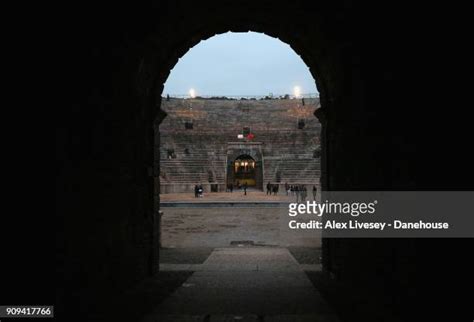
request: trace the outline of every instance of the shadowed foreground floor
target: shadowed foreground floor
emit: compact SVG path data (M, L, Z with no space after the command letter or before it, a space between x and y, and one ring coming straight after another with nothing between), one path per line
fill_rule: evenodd
M337 317L312 284L300 265L286 248L268 247L238 247L234 248L216 248L202 265L199 271L193 273L177 290L161 303L143 322L160 321L270 321L338 321Z

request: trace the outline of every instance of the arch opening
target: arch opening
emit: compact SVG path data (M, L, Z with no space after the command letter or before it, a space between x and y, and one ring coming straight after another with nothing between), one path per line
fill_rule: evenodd
M233 161L232 170L231 174L228 174L228 178L227 180L228 184L232 184L238 188L242 185L246 185L249 187L256 187L257 180L256 175L258 170L258 166L256 161L252 157L248 155L241 155Z
M58 184L58 213L65 213L65 229L59 233L72 240L62 244L58 251L63 259L64 285L79 284L101 285L101 289L126 289L135 282L159 270L158 257L166 253L158 246L160 235L160 183L159 174L151 171L156 156L156 170L163 170L167 162L184 162L185 158L200 154L194 146L184 147L171 143L164 160L153 154L153 139L160 145L160 135L153 132L153 121L157 125L170 119L165 117L168 112L162 105L165 82L173 68L188 50L203 40L226 31L244 32L254 30L282 40L301 56L317 84L323 108L316 109L319 119L324 120L320 148L313 149L309 155L321 163L322 188L334 190L354 189L411 188L416 186L413 165L409 158L413 153L412 137L416 131L390 132L399 128L399 118L390 116L399 110L399 101L393 98L400 85L397 67L405 67L410 55L398 55L404 49L397 27L398 16L393 21L383 14L374 20L370 10L353 2L322 4L299 2L286 7L265 2L182 3L176 1L155 3L153 7L122 7L111 16L109 8L75 29L84 35L70 37L77 46L73 67L73 98L78 88L80 100L70 108L60 110L65 123L73 124L71 130L61 124L58 144L65 150L58 156L67 166L61 166ZM326 239L323 245L323 268L333 278L364 294L367 288L385 285L387 294L396 294L394 303L403 304L410 302L402 291L417 279L411 273L419 261L415 256L429 248L414 242ZM194 91L183 91L191 97L182 100L185 123L175 123L192 138L200 138L195 133L201 129L202 104L212 101L198 97L203 94L220 95L212 92L206 94L199 85L192 84ZM257 132L254 138L242 141L235 135L226 144L222 159L211 162L203 180L215 188L222 166L235 159L232 153L226 153L230 142L237 149L256 151L261 135ZM57 298L68 295L72 312L77 312L76 298L88 299L91 294L101 294L86 288L80 295L63 287ZM310 126L307 116L293 119L293 126L303 134ZM239 112L243 116L252 111L246 104L249 100L228 100L223 103L243 103ZM379 28L387 36L373 42L372 28ZM164 221L169 220L170 209L162 207ZM276 173L284 185L284 169L280 167ZM261 94L271 98L260 102L275 102L266 90ZM79 270L77 263L84 263L90 270ZM212 128L211 137L226 126ZM429 271L429 265L421 265L417 271ZM80 307L103 307L97 303ZM263 153L263 162L273 160ZM158 198L153 201L153 187ZM95 283L79 283L88 279ZM375 303L367 297L365 303ZM85 232L91 237L84 240ZM248 236L246 231L239 236Z
M199 48L205 41L192 48L173 67L160 95L163 120L156 134L160 145L156 146L160 176L156 183L159 187L160 201L185 200L188 194L192 198L194 187L202 185L205 200L211 203L215 200L233 203L251 200L257 203L269 201L280 202L292 201L297 195L290 193L290 187L306 187L309 192L316 186L320 192L321 163L319 155L315 156L314 151L320 144L321 125L314 115L321 105L316 84L310 70L303 60L288 44L267 35L249 32L237 34L237 38L256 37L250 47L240 41L227 42L233 33L220 34L207 40L210 50ZM222 231L223 224L218 228L223 239L213 237L215 247L228 247L228 236L238 230L249 230L243 225ZM179 238L169 235L164 238L166 247L190 246L193 238ZM302 243L295 240L282 241L275 235L261 242L265 244L283 244ZM251 58L249 54L261 43L262 39L268 39L267 47L258 48L256 58ZM218 44L211 41L221 36L225 42L224 50L216 54ZM174 158L167 158L165 151L175 151ZM248 53L231 56L238 49ZM259 232L255 231L249 238L258 239ZM245 185L251 190L249 194L240 189ZM256 214L249 209L247 215L252 219ZM264 192L269 183L273 193ZM321 240L317 235L315 243L320 246ZM206 239L202 233L199 243ZM199 59L188 58L196 54ZM196 211L196 218L203 214ZM277 226L271 231L279 231ZM279 222L275 220L270 225Z

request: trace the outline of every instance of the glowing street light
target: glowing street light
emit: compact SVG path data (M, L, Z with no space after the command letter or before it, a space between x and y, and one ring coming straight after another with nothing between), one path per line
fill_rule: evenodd
M191 98L195 98L196 96L196 92L192 87L189 91L189 94Z
M299 98L301 95L301 90L299 86L295 86L294 89L294 94L295 98Z

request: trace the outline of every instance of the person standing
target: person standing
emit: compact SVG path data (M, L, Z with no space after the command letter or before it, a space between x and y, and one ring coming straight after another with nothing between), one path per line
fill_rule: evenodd
M247 195L247 182L245 182L243 186L244 190L244 195Z
M313 195L313 200L316 201L317 192L317 188L316 185L313 185L312 193Z
M270 194L271 196L271 187L272 189L271 184L272 183L268 182L266 188L267 190L266 194L269 195Z

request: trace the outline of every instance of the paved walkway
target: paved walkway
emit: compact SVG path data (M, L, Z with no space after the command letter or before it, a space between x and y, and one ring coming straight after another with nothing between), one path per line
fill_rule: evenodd
M257 321L261 322L280 321L290 321L294 322L303 321L339 321L334 313L308 279L301 266L286 248L268 247L237 247L235 248L217 248L190 278L170 296L157 307L143 322L192 321L210 322L215 321Z

